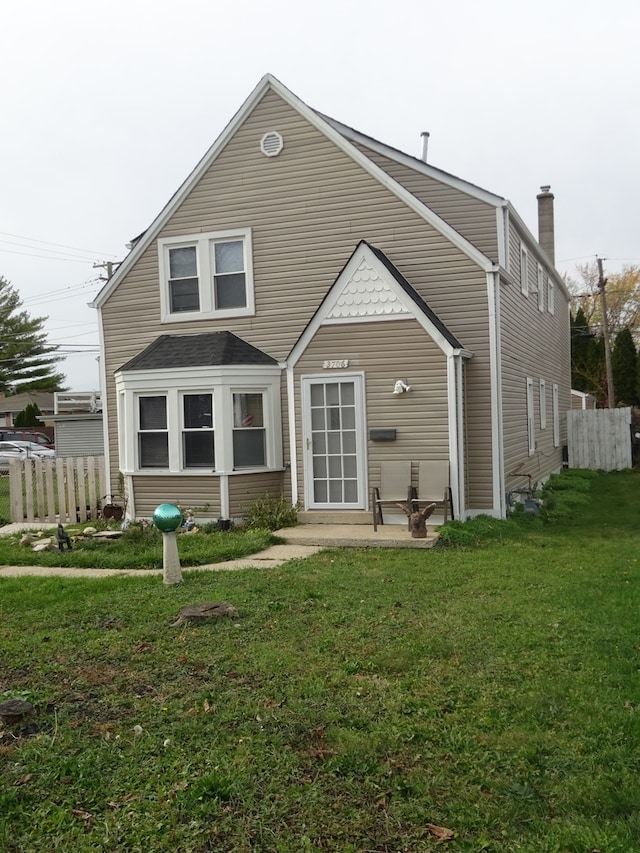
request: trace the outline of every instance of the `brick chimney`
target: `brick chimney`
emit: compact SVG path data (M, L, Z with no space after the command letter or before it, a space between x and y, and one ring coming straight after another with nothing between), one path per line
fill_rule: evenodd
M538 242L549 257L555 266L555 246L554 223L554 196L550 191L550 186L541 186L541 192L537 195L538 207Z

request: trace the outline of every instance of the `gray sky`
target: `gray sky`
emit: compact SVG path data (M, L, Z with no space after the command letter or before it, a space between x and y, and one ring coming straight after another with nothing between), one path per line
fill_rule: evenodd
M430 130L429 162L511 200L533 233L537 234L536 194L542 184L550 184L555 195L557 267L574 274L576 264L602 256L608 274L640 260L639 222L640 86L640 3L636 0L539 0L535 4L509 0L330 0L312 5L296 0L217 0L33 0L13 4L6 0L0 5L0 33L3 67L0 89L0 273L18 289L31 315L46 316L50 341L76 351L62 364L72 390L98 389L96 315L86 304L100 289L93 263L123 258L128 240L145 230L266 72L270 72L309 105L408 153L419 156L421 131Z

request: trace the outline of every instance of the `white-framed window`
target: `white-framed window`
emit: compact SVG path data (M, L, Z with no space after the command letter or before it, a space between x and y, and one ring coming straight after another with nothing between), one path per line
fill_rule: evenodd
M252 264L252 242L250 229L238 229L158 239L158 251L162 322L181 322L206 318L219 318L251 315L255 313Z
M238 469L260 467L266 465L266 437L264 417L263 392L233 392L233 451L234 469Z
M538 264L537 267L537 290L538 308L540 312L544 312L544 273L542 265Z
M213 393L201 392L199 393L182 393L182 464L184 468L200 468L215 469L215 444L213 402Z
M542 430L546 429L546 381L543 379L539 379L539 401L540 423L540 429Z
M141 469L152 468L167 468L169 461L168 436L167 403L166 395L139 395L137 402L138 423L137 430L137 446L138 464Z
M526 382L526 399L527 421L528 447L529 457L535 453L536 445L535 439L534 396L534 382L532 378L527 377Z
M116 374L121 468L124 474L173 474L185 476L212 473L220 474L282 468L282 429L281 425L280 368L276 365L233 365L120 372Z
M552 389L552 405L553 427L553 446L557 448L560 444L560 429L559 406L559 388L558 384L553 384Z
M555 306L555 288L554 283L551 276L548 276L547 283L547 309L549 313L553 315Z
M520 279L521 291L524 296L528 296L529 288L528 252L524 244L521 244L520 249Z

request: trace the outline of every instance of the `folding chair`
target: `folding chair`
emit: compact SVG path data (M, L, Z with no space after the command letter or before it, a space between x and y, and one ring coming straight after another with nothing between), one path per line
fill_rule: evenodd
M444 523L448 521L449 511L453 520L454 514L450 484L450 465L448 460L442 461L419 461L418 488L412 488L411 504L414 511L420 509L420 504L424 505L434 503L443 505L444 511Z
M411 470L411 461L403 461L393 462L381 462L381 471L380 486L373 486L372 493L373 527L376 532L378 524L383 525L384 521L382 509L384 505L395 505L399 503L408 503L410 496Z

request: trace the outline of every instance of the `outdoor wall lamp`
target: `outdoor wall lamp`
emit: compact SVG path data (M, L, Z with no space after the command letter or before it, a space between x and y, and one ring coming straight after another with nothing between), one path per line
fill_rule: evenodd
M398 395L411 391L411 387L402 380L397 380L394 387L393 394Z

